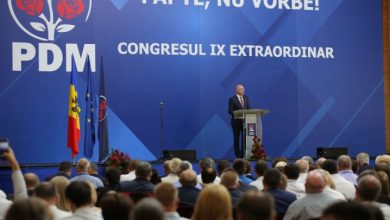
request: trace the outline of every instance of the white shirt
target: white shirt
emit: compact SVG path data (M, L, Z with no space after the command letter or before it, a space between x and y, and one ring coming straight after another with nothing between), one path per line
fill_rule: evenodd
M304 184L306 183L307 174L309 173L300 173L298 178L297 181L298 182Z
M186 218L184 218L180 216L177 212L166 212L165 215L165 220L189 220Z
M380 209L382 212L385 220L390 220L390 206L386 204L375 202L363 202L363 204L369 204L374 206Z
M165 177L161 178L161 182L168 182L173 184L179 181L179 176L175 174L169 174Z
M50 205L49 208L49 210L52 214L54 218L54 220L59 220L72 215L72 213L61 210L57 208L58 207L54 205Z
M298 199L302 198L306 194L306 190L304 184L301 183L296 180L289 179L287 183L287 186L286 191L290 192L296 195Z
M337 191L333 189L328 186L327 185L324 189L324 193L326 193L330 195L336 199L341 200L345 200L343 201L347 200L345 196L346 195L344 195L338 191Z
M203 185L203 180L202 182L201 174L199 174L198 176L197 174L197 179L198 183ZM216 176L215 180L214 180L213 184L219 184L220 182L220 177Z
M101 214L96 207L91 206L89 207L83 207L76 210L71 216L63 218L62 220L103 220L103 218Z
M11 176L13 184L13 188L15 197L15 201L28 198L27 189L23 175L20 169L12 172ZM0 199L0 220L3 219L8 209L12 204L12 201L10 201L6 199Z
M349 200L353 199L355 197L355 193L356 191L355 186L351 182L347 180L339 174L332 174L331 177L332 175L335 184L336 190L343 194Z
M263 182L264 177L262 176L259 177L254 181L251 183L249 184L256 187L257 187L258 191L263 191L264 187Z
M131 181L135 179L136 178L135 171L131 171L127 174L120 175L120 182L127 181Z

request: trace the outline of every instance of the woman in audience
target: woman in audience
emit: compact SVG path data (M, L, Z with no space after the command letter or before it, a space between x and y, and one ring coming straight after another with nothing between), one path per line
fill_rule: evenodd
M384 203L385 204L390 205L390 196L389 198L390 190L390 184L388 175L384 172L382 171L378 171L377 174L382 186L381 194L378 199L377 201L380 203Z
M233 220L232 213L232 209L231 198L229 193L225 187L221 185L212 184L207 186L200 194L196 203L193 215L191 220Z
M66 188L67 188L69 184L69 180L65 177L61 176L59 176L52 178L50 181L55 187L57 191L59 196L59 200L57 206L60 209L66 211L71 211L70 205L68 201L66 199L65 194Z

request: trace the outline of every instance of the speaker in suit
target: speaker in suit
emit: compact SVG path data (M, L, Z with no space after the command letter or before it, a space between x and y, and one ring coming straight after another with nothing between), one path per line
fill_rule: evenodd
M244 94L244 86L240 85L236 85L236 93L234 96L230 97L228 107L228 111L231 116L231 124L233 132L234 142L234 149L235 155L237 158L241 158L244 156L243 147L243 120L241 119L234 119L234 111L238 110L249 109L250 109L250 107L249 98L245 95ZM240 143L240 136L242 141Z

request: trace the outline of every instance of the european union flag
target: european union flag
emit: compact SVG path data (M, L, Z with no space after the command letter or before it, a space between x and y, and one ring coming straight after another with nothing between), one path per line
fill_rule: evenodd
M97 107L95 95L94 90L92 75L90 68L90 62L88 58L87 62L88 78L87 84L86 101L86 111L85 126L84 153L85 157L89 158L90 159L91 158L93 154L93 150L96 140L95 121L95 117L96 113L95 111Z

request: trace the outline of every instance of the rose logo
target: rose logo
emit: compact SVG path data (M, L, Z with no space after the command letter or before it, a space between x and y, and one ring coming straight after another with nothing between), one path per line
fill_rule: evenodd
M92 0L53 0L30 0L8 0L8 5L13 18L19 27L27 34L39 40L48 41L54 41L56 33L63 33L68 32L74 29L75 25L71 23L71 20L81 16L85 16L85 21L87 21L91 12ZM31 26L23 25L16 15L19 13L30 16L35 20L28 23ZM41 33L45 33L46 37L41 37L29 30L30 26L34 32ZM89 3L86 6L85 2ZM16 6L14 11L14 5Z

